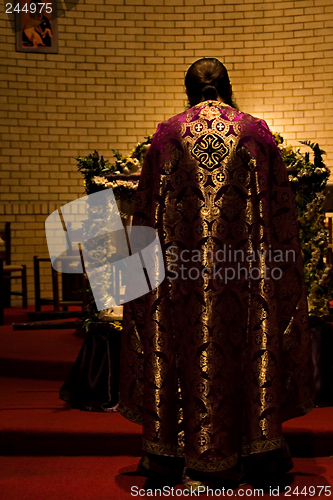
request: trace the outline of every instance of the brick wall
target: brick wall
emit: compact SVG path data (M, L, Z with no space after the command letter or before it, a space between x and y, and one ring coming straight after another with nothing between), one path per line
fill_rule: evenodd
M184 72L193 61L203 56L213 56L221 59L229 70L237 103L242 110L266 119L272 130L280 132L290 144L296 145L298 140L308 139L319 143L327 152L326 163L333 168L332 118L333 34L333 8L331 0L262 1L250 0L93 0L80 0L76 6L58 19L59 54L30 54L15 52L15 36L2 6L0 15L2 76L0 81L1 116L0 129L1 133L0 222L12 220L14 262L25 262L28 266L30 303L33 298L32 255L47 256L43 222L53 208L83 195L83 186L73 156L86 154L96 149L107 158L111 158L111 148L129 151L135 143L154 131L158 122L184 109L185 96L183 86ZM51 288L47 279L44 288Z

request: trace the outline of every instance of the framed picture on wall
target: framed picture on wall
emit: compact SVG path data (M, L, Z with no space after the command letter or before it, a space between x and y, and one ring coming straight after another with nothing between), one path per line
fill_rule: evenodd
M38 53L58 53L57 9L57 0L45 0L46 4L40 0L15 0L12 5L12 11L15 15L16 47L16 51Z

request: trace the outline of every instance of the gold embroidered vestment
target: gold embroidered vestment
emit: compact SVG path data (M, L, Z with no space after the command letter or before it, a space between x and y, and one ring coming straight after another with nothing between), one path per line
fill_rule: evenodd
M155 290L125 305L121 369L120 410L125 417L143 425L143 449L151 453L185 457L186 465L197 470L217 471L234 467L239 456L281 448L283 421L306 413L312 406L312 371L307 303L295 205L286 170L273 137L265 122L220 103L206 101L159 125L142 170L136 199L133 225L147 225L155 228L159 235L165 261L166 278Z

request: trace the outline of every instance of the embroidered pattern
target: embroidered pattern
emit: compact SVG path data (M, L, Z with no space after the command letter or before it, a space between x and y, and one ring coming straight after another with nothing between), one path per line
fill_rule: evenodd
M199 160L201 167L202 165L211 170L219 166L222 160L227 156L229 151L222 139L217 137L212 134L206 134L196 143L192 150L192 153L195 158Z

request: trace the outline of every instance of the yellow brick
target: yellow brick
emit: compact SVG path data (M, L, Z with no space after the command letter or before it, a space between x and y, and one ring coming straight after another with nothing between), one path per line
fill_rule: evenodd
M150 0L140 1L106 0L102 6L98 0L76 5L74 25L72 11L59 19L60 54L48 55L16 53L14 48L8 49L7 39L2 39L5 69L2 81L0 134L6 148L2 158L5 169L2 176L1 203L13 203L12 213L4 214L5 206L0 205L4 217L21 217L27 213L41 224L56 205L62 204L83 194L82 176L77 172L74 156L91 152L96 148L112 160L111 146L128 153L136 142L155 130L157 123L184 109L183 79L186 70L195 59L202 56L215 55L226 62L240 107L264 118L290 141L318 136L328 152L326 160L333 168L333 149L330 145L333 101L329 85L333 73L332 42L332 5L330 0L317 0L315 7L312 0L254 2L250 0L186 0L163 1ZM19 257L24 239L18 238L13 248ZM47 251L42 244L34 247L38 252ZM51 290L49 282L45 282L45 290Z

